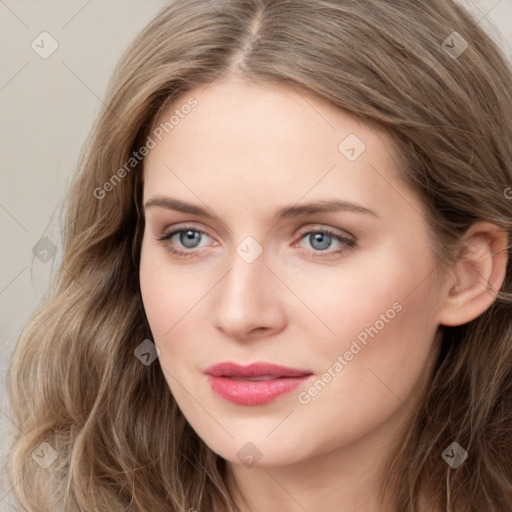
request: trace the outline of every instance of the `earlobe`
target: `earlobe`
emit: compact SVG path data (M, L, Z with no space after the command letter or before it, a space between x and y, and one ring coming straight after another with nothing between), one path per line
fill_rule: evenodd
M508 257L507 250L507 233L495 225L487 222L481 222L474 225L468 230L463 239L464 245L458 256L458 261L451 270L451 278L447 283L447 291L439 319L440 325L453 326L462 325L478 317L490 307L494 301L497 293L501 287L505 278Z

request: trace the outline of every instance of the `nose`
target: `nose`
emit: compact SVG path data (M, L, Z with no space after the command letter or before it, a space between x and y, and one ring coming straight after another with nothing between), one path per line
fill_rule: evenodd
M247 262L235 253L233 259L232 267L217 288L218 302L214 320L217 328L229 337L239 340L247 340L277 333L284 329L286 322L283 304L280 300L282 284L268 267L264 253L251 263Z

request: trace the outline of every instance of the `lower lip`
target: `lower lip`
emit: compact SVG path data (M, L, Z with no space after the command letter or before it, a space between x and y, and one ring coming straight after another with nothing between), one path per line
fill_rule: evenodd
M297 377L289 377L263 381L241 381L232 379L225 377L218 377L208 376L211 387L213 391L223 398L234 403L242 405L263 405L271 402L284 395L289 393L307 381L312 375Z

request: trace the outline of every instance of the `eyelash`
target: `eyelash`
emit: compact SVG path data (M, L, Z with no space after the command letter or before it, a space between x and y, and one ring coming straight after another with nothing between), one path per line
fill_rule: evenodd
M300 232L300 239L304 238L306 235L319 233L324 234L346 245L350 249L355 248L357 244L355 240L344 237L327 228L323 228L321 229L306 229ZM179 228L167 233L165 233L161 236L156 238L158 242L165 242L170 240L176 234L187 231L192 231L209 236L206 232L199 230L192 226L180 226ZM192 249L184 251L176 249L169 244L166 244L169 252L180 258L195 257L202 251L196 249ZM336 251L312 251L315 255L314 257L322 258L332 256L346 251L348 249L344 248Z

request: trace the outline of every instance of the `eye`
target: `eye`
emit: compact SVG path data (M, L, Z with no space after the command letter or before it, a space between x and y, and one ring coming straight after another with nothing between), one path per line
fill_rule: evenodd
M322 229L312 230L311 229L301 232L301 240L307 240L316 256L323 257L341 253L356 246L356 242L354 239L346 237L336 233L329 229L323 228ZM337 242L333 245L340 247L336 250L328 250L332 247L333 242Z
M198 248L202 237L208 236L205 232L191 227L184 226L164 234L156 239L159 241L166 242L167 251L177 255L179 257L186 257L193 256L194 254L193 250ZM180 249L179 246L180 246L187 250ZM179 248L175 248L177 244Z
M325 228L314 229L310 229L301 231L301 240L308 240L312 251L315 257L326 257L342 253L356 246L356 240L340 235L329 229ZM205 237L211 238L206 233L191 226L180 226L180 227L158 237L157 240L165 243L167 250L178 257L182 258L195 256L202 251L196 249L201 248L200 242ZM333 243L338 245L338 249L332 249Z

